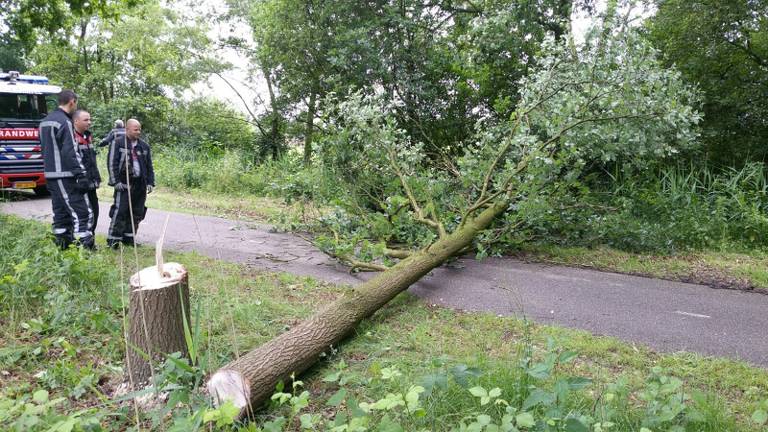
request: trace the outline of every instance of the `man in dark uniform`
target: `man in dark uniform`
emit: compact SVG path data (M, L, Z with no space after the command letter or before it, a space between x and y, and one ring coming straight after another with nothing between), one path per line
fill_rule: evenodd
M114 123L113 129L109 132L107 136L105 137L99 142L98 147L103 147L109 145L115 141L120 141L124 139L125 127L123 121L118 118Z
M72 90L63 90L58 96L59 107L43 119L39 127L39 134L44 162L44 175L52 198L53 220L53 230L56 244L64 250L74 241L89 249L94 248L94 238L91 229L93 217L87 195L89 184L88 174L82 162L82 155L74 138L71 114L77 109L77 97Z
M155 185L154 173L149 144L140 139L141 131L141 124L135 119L129 119L126 124L124 138L113 140L108 154L109 184L114 187L114 203L110 210L111 223L107 239L108 246L115 248L121 243L128 245L134 245L134 236L138 228L139 223L143 220L146 212L145 202L147 193L151 193Z
M82 162L87 172L89 183L89 187L87 195L93 216L93 222L91 228L91 232L95 235L96 226L98 221L99 209L97 190L102 180L97 166L96 151L92 141L92 135L89 129L91 125L91 116L86 110L76 110L72 115L74 127L74 136L82 156Z

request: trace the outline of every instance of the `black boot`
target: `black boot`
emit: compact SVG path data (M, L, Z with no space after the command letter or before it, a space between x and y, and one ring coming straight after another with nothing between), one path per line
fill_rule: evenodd
M66 250L73 242L73 238L71 234L64 233L66 234L60 234L54 235L54 243L62 250Z
M96 249L95 240L94 236L88 236L80 239L79 242L80 246L88 250L95 251Z

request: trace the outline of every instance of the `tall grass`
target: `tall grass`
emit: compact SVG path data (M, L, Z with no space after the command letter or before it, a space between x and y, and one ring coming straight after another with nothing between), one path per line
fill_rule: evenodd
M173 189L184 190L196 189L215 193L242 194L285 198L287 201L317 197L327 185L318 168L304 168L300 154L290 153L277 161L267 160L258 164L245 152L235 150L224 152L221 156L213 157L196 151L166 151L155 156L154 162L157 180L160 185Z
M626 250L674 251L684 249L765 249L768 245L768 177L765 165L754 163L739 169L730 168L718 171L708 167L680 166L660 169L651 175L643 178L620 178L598 198L611 210L604 213L595 218L594 239Z

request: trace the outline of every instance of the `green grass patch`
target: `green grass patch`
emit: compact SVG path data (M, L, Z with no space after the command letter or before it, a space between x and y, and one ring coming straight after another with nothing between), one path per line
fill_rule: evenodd
M756 251L748 253L720 252L713 251L701 252L689 252L671 255L636 254L605 247L598 248L568 247L545 245L527 246L517 255L524 260L590 268L607 271L645 276L703 284L719 288L762 291L768 293L768 256L764 252Z
M244 194L213 194L199 190L173 190L165 188L156 188L147 198L147 207L161 210L192 214L220 217L235 220L265 223L279 219L282 214L288 213L301 212L302 208L299 204L287 205L280 198L262 197ZM107 203L112 202L113 198L112 187L101 187L98 192L100 201Z
M231 426L231 414L211 408L200 390L205 374L286 330L350 288L331 285L309 278L253 270L245 266L221 262L190 253L168 253L165 262L177 261L189 269L194 325L200 329L199 365L189 371L168 363L157 373L170 398L160 406L138 412L139 422L146 430L194 430L197 425L209 430L329 430L358 422L367 424L365 430L515 430L487 428L492 423L501 428L505 423L523 431L622 430L758 431L768 396L768 372L742 363L687 354L661 354L611 338L593 336L585 332L534 324L522 320L431 307L404 293L361 325L347 341L329 350L328 355L301 377L303 384L285 388L272 407L260 412L255 423ZM133 254L105 249L93 254L74 249L61 252L52 247L45 225L0 215L0 335L0 429L41 431L70 422L73 430L122 430L136 426L136 413L130 404L110 399L123 377L122 313L126 299L122 282L138 269L153 264L154 250L139 246L137 263Z

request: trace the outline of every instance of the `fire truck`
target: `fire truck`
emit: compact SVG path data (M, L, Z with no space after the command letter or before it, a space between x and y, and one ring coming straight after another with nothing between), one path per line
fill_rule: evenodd
M0 188L22 189L33 190L38 194L46 194L43 160L41 151L38 126L41 120L57 106L56 95L61 91L61 87L50 85L46 77L33 75L25 75L12 71L7 73L0 72Z

